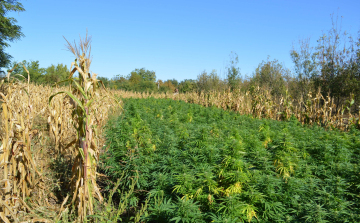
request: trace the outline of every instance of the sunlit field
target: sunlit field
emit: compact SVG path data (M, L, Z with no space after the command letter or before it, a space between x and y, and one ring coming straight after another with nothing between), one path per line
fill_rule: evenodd
M203 1L155 2L113 1L106 3L73 1L40 1L1 0L0 8L0 223L111 223L115 222L156 223L209 223L282 222L325 223L360 222L360 33L353 30L359 17L357 2L331 2L263 1L259 4L251 1ZM73 36L86 29L86 33L78 42L72 40ZM96 41L92 52L92 39L84 25L88 25ZM336 6L338 14L327 12ZM304 38L294 42L293 38L300 35ZM64 45L68 55L59 50Z

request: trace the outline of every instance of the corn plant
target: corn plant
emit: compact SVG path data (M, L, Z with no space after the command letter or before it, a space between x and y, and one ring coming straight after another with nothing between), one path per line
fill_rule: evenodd
M1 152L0 159L2 170L2 175L0 195L3 197L0 201L0 217L3 222L10 222L10 218L17 223L19 218L19 213L31 211L30 207L25 203L25 199L30 196L37 187L42 184L42 180L41 174L38 170L31 150L32 144L32 138L39 132L32 129L33 107L30 101L31 92L29 87L30 77L29 73L24 65L24 68L28 74L28 78L25 84L10 76L15 67L7 73L7 84L4 78L1 82L0 87L4 87L4 92L0 92L2 113L1 131L0 138L2 143L0 147ZM21 98L23 97L26 98L24 102ZM42 196L38 196L38 199L42 199ZM42 194L38 190L38 195ZM22 103L17 102L22 101Z
M90 70L91 60L90 56L91 48L91 39L87 34L84 39L80 38L79 46L70 44L67 40L67 47L76 57L75 61L71 65L69 78L63 82L71 82L69 91L61 91L54 94L49 98L49 105L55 96L63 93L70 97L73 104L75 105L72 112L72 121L77 133L77 137L75 145L76 152L72 170L73 177L71 183L72 196L71 204L75 204L79 221L84 221L87 215L94 215L94 198L102 202L103 198L97 185L96 181L97 169L97 165L99 157L99 149L97 140L97 122L95 110L92 106L96 100L99 93L98 90L102 82L96 79L97 74L90 74ZM76 71L80 75L77 77L73 77Z

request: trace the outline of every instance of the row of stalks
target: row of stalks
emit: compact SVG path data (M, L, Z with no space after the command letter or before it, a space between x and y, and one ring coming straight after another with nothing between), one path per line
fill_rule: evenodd
M105 124L110 110L116 110L114 106L119 108L120 103L105 90L100 80L96 80L96 74L90 74L90 65L91 39L86 35L86 39L80 39L80 45L68 43L68 49L74 54L76 58L71 67L68 78L55 86L37 86L30 83L30 74L27 78L11 73L15 68L9 71L5 79L1 80L0 87L0 155L1 181L0 218L2 222L67 222L73 216L71 221L80 222L88 221L90 216L95 215L94 204L104 201L97 183L97 168L100 150L104 144L102 129ZM56 179L50 168L55 159L62 157L71 163L71 179L68 179L69 185L64 185ZM68 193L59 202L58 197L53 193L55 186ZM73 76L78 72L78 77Z
M1 193L2 199L0 199L0 217L3 222L9 222L12 218L16 223L20 212L31 211L24 200L34 192L37 194L39 204L44 195L41 191L36 191L36 188L41 188L43 184L42 174L38 171L37 166L38 154L33 154L31 149L33 138L38 134L37 130L32 128L33 124L34 107L29 92L30 92L29 79L27 84L15 83L17 82L9 80L11 71L7 75L7 84L5 85L2 79L0 87L4 92L0 92L1 102L1 142L0 151L1 179Z
M269 92L271 91L257 87L249 91L244 91L240 89L233 91L228 90L221 92L216 91L204 92L178 93L174 94L170 93L159 93L151 94L147 92L143 93L137 92L132 92L117 90L112 91L126 98L132 97L137 98L145 98L149 97L160 98L168 98L176 100L182 100L189 103L196 103L208 107L212 106L226 110L232 110L244 115L251 115L256 118L265 118L277 120L287 120L294 117L303 124L316 124L327 128L334 129L348 130L352 125L360 130L360 123L359 121L360 111L359 107L354 107L356 106L353 95L350 95L345 104L338 108L332 97L322 95L319 90L315 92L309 92L308 95L297 100L293 99L288 93L282 96L274 96Z

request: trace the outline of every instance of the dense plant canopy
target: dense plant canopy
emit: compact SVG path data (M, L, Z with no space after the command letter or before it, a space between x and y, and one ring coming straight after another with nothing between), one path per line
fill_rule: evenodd
M139 177L130 203L132 207L136 207L150 196L146 222L360 222L359 204L360 184L359 170L360 132L354 129L347 133L336 131L327 131L317 126L303 126L295 119L283 122L254 118L215 108L205 108L201 106L168 99L151 99L125 99L124 114L109 123L107 130L108 152L103 156L104 168L114 182L124 173L126 178L121 183L121 188L129 188L133 179Z

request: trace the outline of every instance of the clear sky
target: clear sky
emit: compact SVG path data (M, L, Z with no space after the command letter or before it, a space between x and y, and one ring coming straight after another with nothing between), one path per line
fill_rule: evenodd
M225 68L229 61L231 50L239 55L238 67L243 75L251 75L260 62L270 56L270 59L276 59L291 70L293 66L290 55L292 44L309 37L314 44L321 34L331 28L331 13L342 17L342 29L356 36L360 28L360 0L248 0L244 1L210 0L199 1L195 0L168 0L164 1L150 0L108 0L104 1L86 0L22 0L25 12L9 14L17 19L25 36L5 50L12 55L16 61L28 60L39 60L41 68L62 63L69 66L74 59L73 55L66 50L64 37L70 41L79 40L79 34L84 38L87 28L92 38L92 47L93 61L90 70L101 76L111 78L118 74L126 75L136 68L144 68L155 71L158 79L166 80L175 78L180 81L184 79L194 79L204 70L210 72L215 68L221 77L224 77Z

